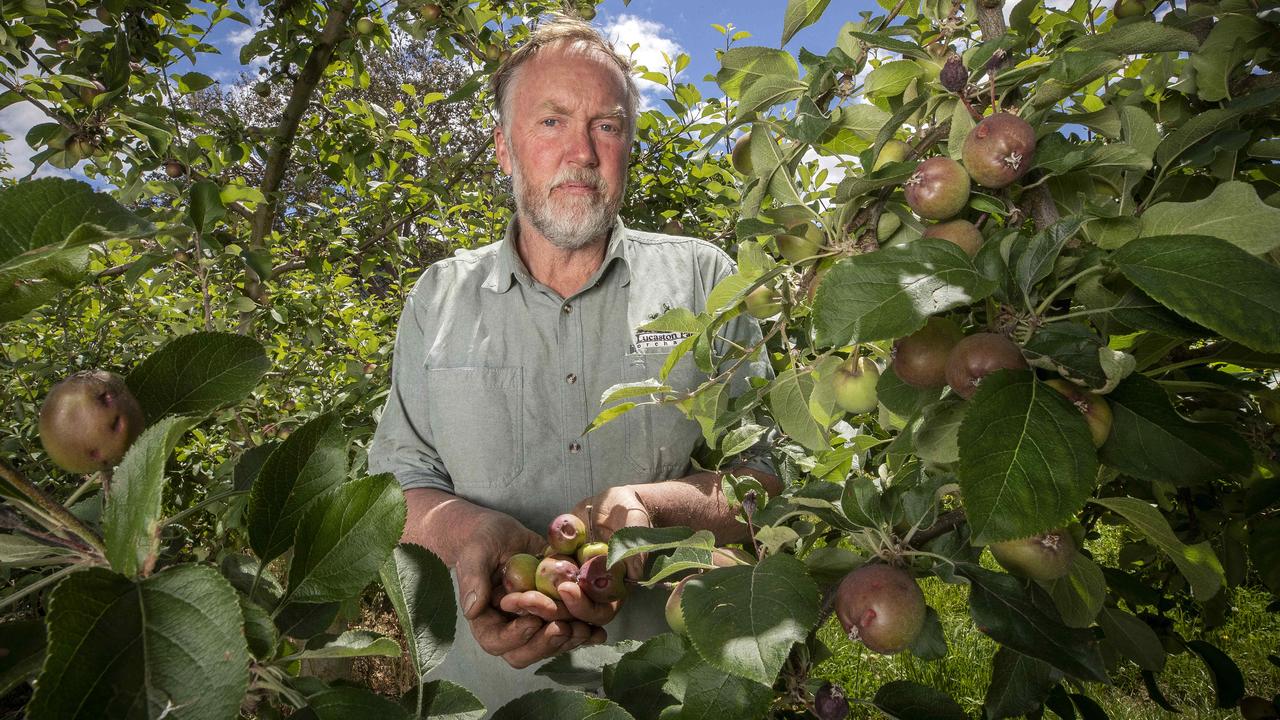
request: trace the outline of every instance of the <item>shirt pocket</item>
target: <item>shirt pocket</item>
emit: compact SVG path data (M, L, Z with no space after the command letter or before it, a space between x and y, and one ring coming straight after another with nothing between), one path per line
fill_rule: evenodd
M651 480L662 480L683 476L689 464L690 455L701 434L699 424L686 418L675 405L642 405L622 415L626 438L626 452L628 460ZM665 351L624 355L623 375L628 383L658 378L669 352ZM687 392L695 388L708 377L695 366L691 354L685 354L673 368L665 383L676 392Z
M431 427L437 450L458 492L469 488L506 486L522 472L524 460L523 415L523 376L521 367L460 367L427 369L427 396Z

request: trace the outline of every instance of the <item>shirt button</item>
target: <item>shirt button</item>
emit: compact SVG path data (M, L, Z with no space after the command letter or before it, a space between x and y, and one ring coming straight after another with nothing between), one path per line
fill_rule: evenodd
M578 454L581 450L581 446L577 441L570 443L569 448L570 453L574 454Z
M575 384L577 379L576 374L571 373L566 376L565 380L568 384Z
M571 313L572 308L570 304L566 304L562 306L562 312L567 315Z

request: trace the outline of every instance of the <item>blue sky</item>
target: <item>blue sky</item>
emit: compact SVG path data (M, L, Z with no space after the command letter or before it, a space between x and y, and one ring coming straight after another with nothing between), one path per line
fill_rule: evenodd
M713 82L703 82L703 78L716 72L715 50L724 46L724 36L712 26L732 23L736 30L746 30L753 35L737 44L777 47L781 39L785 0L740 0L734 3L714 2L710 0L634 0L627 6L620 0L607 0L599 5L595 24L612 38L626 45L640 44L635 60L656 69L661 68L663 51L672 56L684 51L692 61L679 77L685 81L697 82L705 94L719 94ZM256 73L256 67L241 66L238 61L239 47L252 36L253 29L230 21L223 23L208 39L223 52L219 55L202 55L195 69L223 82L232 83L241 72ZM818 54L825 54L835 43L836 35L843 23L856 18L859 12L876 8L871 0L834 2L818 23L801 31L785 47L796 55L803 46ZM15 168L9 175L24 176L31 166L26 160L32 153L22 138L34 123L46 121L41 114L23 102L0 111L0 127L15 139L4 145ZM251 0L241 12L255 21L260 17L260 7ZM41 173L61 174L80 177L78 172L65 173L45 166ZM661 96L650 91L647 95L648 104L659 100ZM174 70L181 72L193 69L185 62Z

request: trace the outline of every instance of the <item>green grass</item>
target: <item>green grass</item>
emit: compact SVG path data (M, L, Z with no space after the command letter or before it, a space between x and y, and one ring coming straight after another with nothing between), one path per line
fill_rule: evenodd
M877 655L848 640L834 617L820 630L820 637L835 655L815 668L815 675L843 686L850 697L869 701L882 684L895 680L910 680L946 691L970 714L980 716L997 644L978 631L968 615L968 586L947 584L933 577L921 582L928 604L939 613L948 644L948 656L930 663L905 653L888 657ZM1115 684L1109 687L1094 683L1085 686L1082 691L1101 706L1116 720L1163 720L1195 718L1240 718L1238 710L1217 708L1212 678L1197 655L1188 652L1171 656L1157 680L1166 697L1182 711L1178 715L1167 712L1150 700L1136 664L1120 659L1108 669ZM1246 693L1268 697L1280 692L1280 670L1266 659L1268 654L1280 654L1280 614L1267 612L1271 594L1252 588L1237 588L1232 592L1232 611L1225 625L1208 631L1196 616L1174 615L1175 628L1185 639L1206 639L1227 653L1239 666L1244 675ZM884 717L868 705L854 705L851 717ZM1106 555L1111 548L1090 546L1095 554ZM995 564L984 554L984 564Z

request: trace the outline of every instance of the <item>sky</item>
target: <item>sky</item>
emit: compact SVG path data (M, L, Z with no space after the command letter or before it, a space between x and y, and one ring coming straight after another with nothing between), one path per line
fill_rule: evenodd
M682 52L690 55L690 64L679 76L679 80L698 83L704 95L720 94L714 83L703 79L719 70L714 51L724 46L725 38L713 25L734 25L734 31L745 30L753 35L736 44L777 47L781 39L785 0L739 0L731 4L709 0L632 0L628 6L621 0L606 0L598 6L594 23L611 39L625 46L639 44L634 60L653 69L663 68L663 52L672 57ZM242 72L256 74L257 66L241 66L238 60L239 48L252 37L255 29L227 20L207 39L222 51L221 55L201 55L196 69L220 82L233 83ZM843 23L856 18L860 11L874 9L873 0L846 0L832 4L819 22L799 32L785 48L797 55L802 47L821 55L835 45L836 36ZM46 116L23 101L0 111L0 128L14 138L3 145L14 168L6 173L13 177L24 177L32 168L27 158L33 153L23 138L34 124L47 121ZM646 107L658 106L664 94L641 82ZM78 170L63 171L44 165L37 174L84 178ZM254 0L249 0L241 13L255 22L261 17L261 9ZM182 71L193 69L185 63L175 70Z

